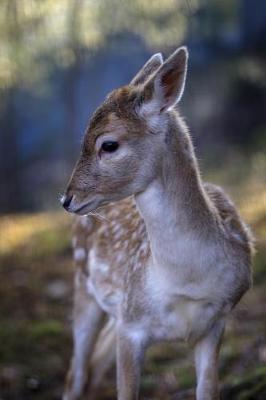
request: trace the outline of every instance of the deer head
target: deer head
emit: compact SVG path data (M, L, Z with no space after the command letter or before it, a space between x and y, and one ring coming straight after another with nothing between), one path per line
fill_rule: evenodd
M162 159L164 155L165 142L171 110L180 99L183 92L186 74L188 53L185 47L180 47L164 63L160 54L154 55L144 66L132 81L128 85L111 92L103 103L96 111L92 117L85 135L81 153L73 172L65 194L62 199L62 204L68 211L83 215L105 204L122 199L128 196L142 192L155 178Z

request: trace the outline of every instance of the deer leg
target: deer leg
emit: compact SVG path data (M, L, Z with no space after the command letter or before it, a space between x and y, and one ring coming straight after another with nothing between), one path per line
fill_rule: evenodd
M119 329L117 337L117 380L118 396L118 400L137 400L139 395L139 388L141 372L142 363L144 356L145 349L143 340L139 336L124 330Z
M98 395L101 388L102 381L106 372L115 364L116 350L116 321L111 317L102 330L97 341L91 360L90 364L91 370L91 375L90 384L88 388L88 400L96 400L100 397Z
M197 379L196 400L219 400L218 375L218 360L219 352L225 324L223 320L218 320L206 336L201 339L195 346L195 353L196 371Z
M83 392L88 379L88 372L91 356L100 331L104 325L105 314L99 306L94 298L88 294L84 280L88 278L83 275L78 276L79 282L75 284L74 305L74 319L73 334L74 350L70 368L67 377L63 400L74 400L79 399Z

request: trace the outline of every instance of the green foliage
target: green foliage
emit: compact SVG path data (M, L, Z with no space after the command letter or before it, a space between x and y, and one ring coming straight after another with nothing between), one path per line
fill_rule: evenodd
M30 326L28 330L28 333L32 340L42 340L47 337L53 337L57 339L62 335L64 331L64 327L59 321L55 320L47 320L43 321L37 321Z
M75 62L82 49L93 50L105 44L110 36L125 32L131 32L139 35L148 46L155 47L166 45L170 46L181 41L187 29L186 13L195 9L198 1L174 0L138 0L134 1L120 0L89 0L85 1L77 0L41 0L31 0L2 0L0 4L0 88L15 86L19 81L21 86L32 87L46 77L53 65L67 67Z

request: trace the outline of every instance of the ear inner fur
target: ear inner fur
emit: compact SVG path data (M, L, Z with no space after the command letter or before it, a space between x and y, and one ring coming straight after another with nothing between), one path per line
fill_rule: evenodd
M181 47L168 58L163 64L150 78L144 87L144 100L148 101L150 100L154 100L154 104L158 106L154 108L154 113L160 111L164 111L173 106L178 102L179 102L182 96L184 88L186 76L188 52L185 47Z

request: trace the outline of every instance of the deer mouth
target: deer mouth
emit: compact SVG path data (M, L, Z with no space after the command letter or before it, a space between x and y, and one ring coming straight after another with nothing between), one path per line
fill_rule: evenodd
M98 202L94 200L90 200L92 201L86 201L88 202L84 203L71 211L74 213L80 215L84 215L89 212L95 210L97 208L97 204Z
M98 199L94 199L89 201L85 202L79 206L71 210L72 213L84 216L85 215L96 210L97 209L101 206L107 205L108 201Z

